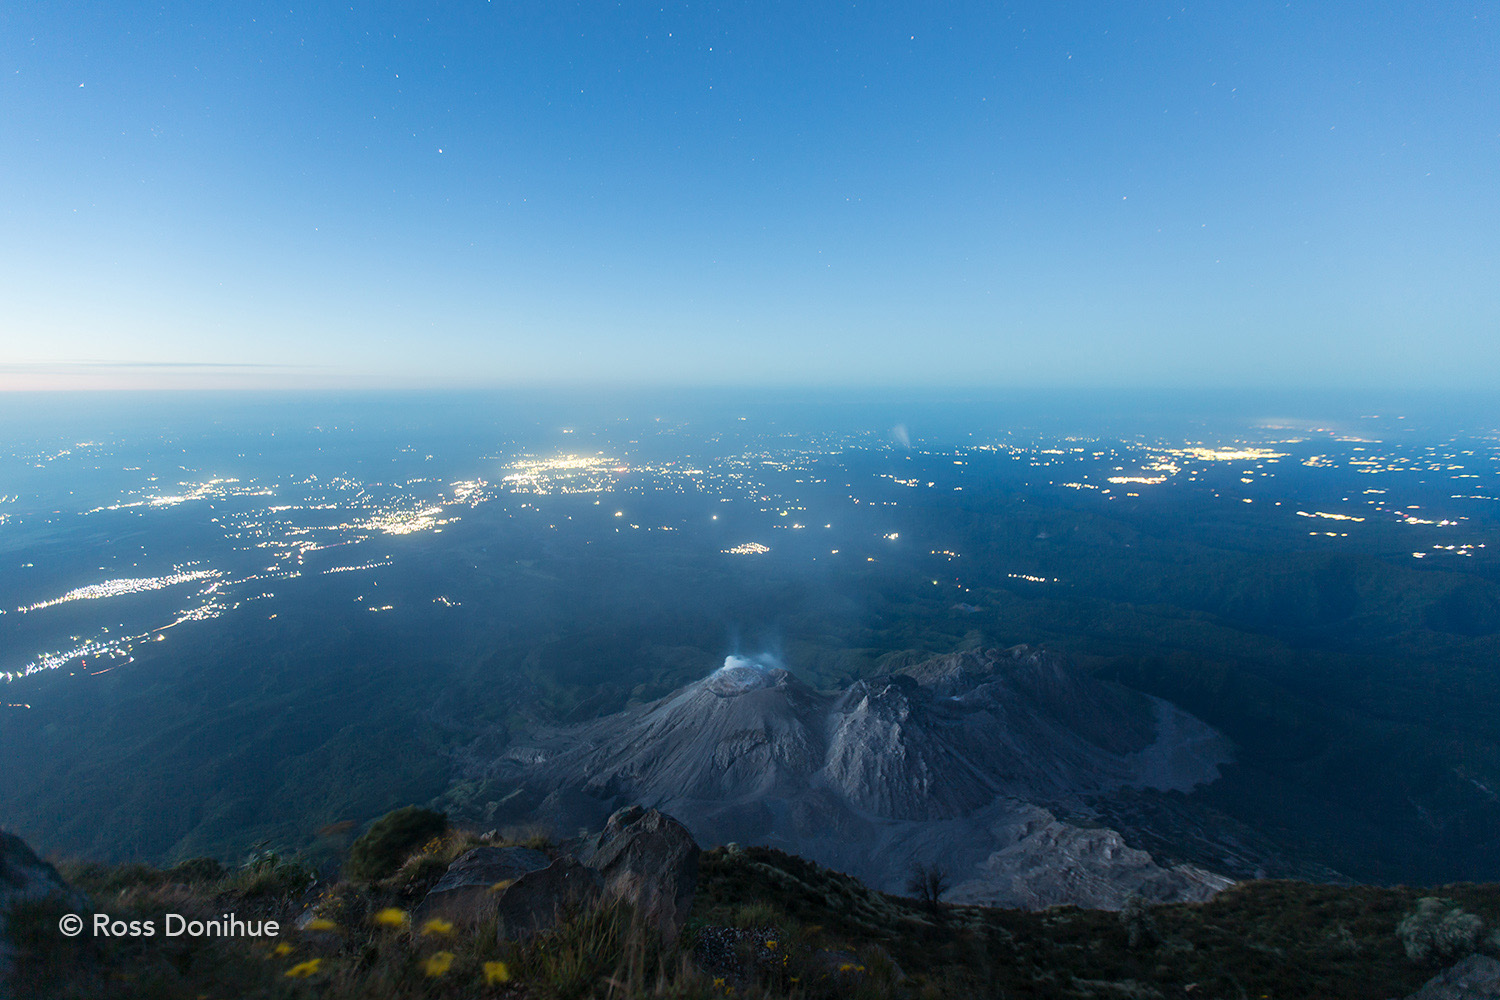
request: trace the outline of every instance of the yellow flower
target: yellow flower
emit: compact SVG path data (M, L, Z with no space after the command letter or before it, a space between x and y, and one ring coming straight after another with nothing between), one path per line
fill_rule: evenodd
M332 921L325 918L314 918L306 924L305 929L313 931L333 931L337 929L336 924Z
M854 970L854 965L851 963L844 963L839 966L839 971L842 973L847 973Z
M293 951L293 947L288 943L282 942L277 944L273 953L278 956L283 956L289 954Z
M319 970L321 958L314 958L294 966L286 971L285 976L292 978L307 978L316 974Z
M510 879L505 879L495 883L490 887L489 891L494 892L501 892L510 886L514 880Z
M765 942L766 948L774 951L777 947L778 942L775 940L769 940Z
M420 932L422 936L427 936L440 935L445 936L451 934L453 929L452 923L438 918L432 918L425 922Z
M375 914L374 920L378 925L400 928L408 926L410 917L403 911L397 908L391 907L382 910Z
M502 961L488 961L483 965L486 983L490 985L502 984L510 981L510 972L506 963Z
M429 977L440 977L446 974L454 961L455 956L452 952L442 951L434 954L427 959L424 968L425 974Z

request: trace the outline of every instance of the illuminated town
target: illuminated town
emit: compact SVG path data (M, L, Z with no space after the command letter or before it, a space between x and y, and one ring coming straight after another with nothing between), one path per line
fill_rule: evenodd
M594 434L598 449L483 451L463 477L431 474L442 462L427 449L398 448L392 467L420 462L427 474L377 478L308 467L274 475L219 475L149 464L99 441L13 453L6 460L37 471L83 462L102 471L113 459L121 490L70 510L9 489L0 499L0 532L14 539L63 519L82 518L113 534L158 530L153 518L183 518L219 539L207 549L162 566L151 550L136 551L128 565L99 566L95 580L78 570L48 593L20 593L47 568L28 560L0 625L27 618L28 631L5 644L0 680L14 682L44 670L89 675L177 628L249 611L274 620L283 585L318 578L368 577L373 586L402 571L404 553L419 538L428 546L479 516L466 538L497 517L512 530L563 536L572 533L636 534L702 552L807 562L840 558L875 566L896 559L919 578L944 565L943 584L967 593L973 577L989 571L1018 585L1062 582L1036 566L978 564L927 520L927 511L961 511L984 501L993 484L1054 497L1081 510L1125 504L1144 517L1179 495L1238 504L1255 526L1297 533L1304 545L1367 544L1407 559L1481 559L1491 550L1500 446L1486 437L1408 446L1325 428L1261 429L1262 439L1180 442L1006 432L957 444L873 431L795 437L783 434L707 435L682 454L661 452L663 439L691 440L683 424ZM736 529L808 538L808 544L781 546L719 537L731 514ZM103 613L92 626L76 615L50 630L47 616L86 606L131 608L131 614ZM399 616L406 604L360 595L358 607ZM427 607L458 609L467 602L447 593L421 597ZM1339 530L1307 530L1309 521L1337 524ZM570 444L591 437L569 428Z

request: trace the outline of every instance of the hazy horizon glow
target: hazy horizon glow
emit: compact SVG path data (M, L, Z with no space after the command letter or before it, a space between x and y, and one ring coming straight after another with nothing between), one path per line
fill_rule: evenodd
M1475 2L1376 9L1144 5L1084 10L1044 4L810 8L800 5L575 8L466 1L339 7L13 4L0 11L0 96L8 131L0 152L0 389L455 387L505 384L1211 386L1487 388L1500 368L1500 189L1500 39L1493 9Z

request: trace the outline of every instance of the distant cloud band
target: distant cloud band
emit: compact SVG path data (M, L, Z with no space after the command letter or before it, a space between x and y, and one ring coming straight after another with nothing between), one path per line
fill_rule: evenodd
M255 372L289 372L322 370L322 366L262 363L160 362L87 361L82 362L0 363L0 374L55 374L72 375L93 373L115 373L135 371L147 371L155 373L178 371L200 374L219 371L241 374Z

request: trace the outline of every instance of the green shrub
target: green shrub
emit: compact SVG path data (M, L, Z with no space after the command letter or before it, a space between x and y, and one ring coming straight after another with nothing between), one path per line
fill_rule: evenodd
M158 887L163 881L163 874L158 870L144 863L132 862L111 867L87 864L69 871L65 875L72 883L91 893L117 893L130 889Z
M167 871L167 876L174 881L189 883L201 883L217 881L227 875L223 865L215 859L206 857L199 857L182 861Z
M346 877L362 881L376 881L394 874L401 866L411 851L447 830L448 822L444 814L413 806L408 806L393 811L375 821L371 828L353 843L345 870Z
M780 923L782 916L774 906L764 901L758 901L736 907L733 916L734 926L745 929L763 929L775 927Z
M416 901L426 894L444 875L450 863L438 854L424 852L412 854L393 876L382 882L382 886L394 891L400 898Z
M353 927L363 925L370 913L371 901L356 885L341 882L325 887L311 905L315 916L331 921L340 927Z
M1417 901L1416 909L1406 914L1397 926L1396 935L1401 941L1408 957L1415 962L1445 961L1462 957L1474 951L1484 928L1484 923L1480 918L1463 910L1453 901L1434 897L1423 897Z
M611 905L570 912L555 928L534 938L520 953L519 967L523 978L541 988L542 995L563 1000L577 1000L598 995L601 984L612 984L613 996L646 997L653 990L661 996L677 978L675 995L682 995L682 988L691 988L694 977L685 970L672 968L666 961L662 943L623 906Z
M316 873L306 864L295 858L283 856L272 850L262 850L251 854L240 870L229 880L228 891L242 898L289 897L304 892L316 882Z
M520 841L519 844L530 849L545 852L551 850L555 845L551 837L546 832L533 832Z

